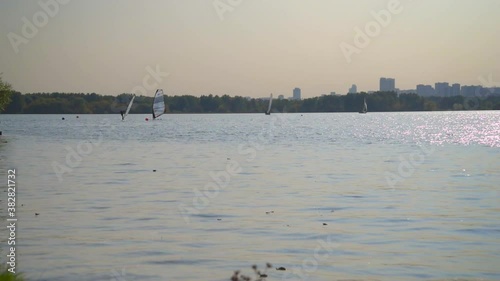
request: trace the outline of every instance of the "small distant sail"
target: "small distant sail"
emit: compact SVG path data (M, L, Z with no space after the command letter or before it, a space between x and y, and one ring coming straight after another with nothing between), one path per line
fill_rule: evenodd
M135 98L135 96L134 94L130 102L129 103L125 113L123 116L122 120L126 119L125 118L129 113L132 106L133 102Z
M363 107L361 111L358 113L367 113L367 107L366 98L364 98L364 102Z
M164 101L163 90L162 89L158 89L155 94L152 107L152 113L153 119L155 119L164 114L165 110L165 105Z
M271 92L270 96L268 108L266 112L265 113L266 115L270 115L271 111L273 96Z

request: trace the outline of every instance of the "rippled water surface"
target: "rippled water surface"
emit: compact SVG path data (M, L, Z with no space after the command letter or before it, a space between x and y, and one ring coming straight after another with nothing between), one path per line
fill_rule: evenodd
M161 120L145 122L146 115L130 115L124 123L117 115L0 115L0 170L6 183L6 169L15 168L17 172L17 269L31 280L228 280L234 270L241 269L244 274L253 276L251 265L256 264L262 269L267 261L274 265L266 272L271 280L500 280L500 112L477 112L288 114L164 115ZM6 192L1 197L2 221L6 224ZM7 230L2 228L0 242L6 251ZM274 267L285 267L287 271L277 271Z

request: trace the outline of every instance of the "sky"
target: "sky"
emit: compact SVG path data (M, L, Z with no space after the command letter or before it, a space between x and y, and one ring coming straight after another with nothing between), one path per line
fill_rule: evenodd
M500 86L500 0L218 0L38 0L0 0L0 71L4 80L22 93L45 92L71 92L113 95L133 93L153 96L156 88L162 88L167 95L235 95L265 98L268 94L291 96L295 87L300 87L304 98L330 93L345 94L353 83L361 91L378 90L380 77L394 77L398 89L415 89L417 84L431 84L438 82L459 83L463 85Z

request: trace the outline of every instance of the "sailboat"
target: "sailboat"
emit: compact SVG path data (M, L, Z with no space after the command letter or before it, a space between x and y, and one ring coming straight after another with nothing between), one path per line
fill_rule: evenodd
M363 107L361 111L359 113L363 114L367 113L367 106L366 99L365 97Z
M135 99L135 95L133 95L132 98L129 103L125 113L122 116L122 120L123 122L125 118L129 113L131 108L134 100Z
M273 97L272 93L271 92L270 96L268 108L266 112L265 113L266 115L270 115L271 113L271 109Z
M155 94L153 101L152 108L152 112L153 120L164 114L165 110L165 106L163 94L163 90L162 89L158 89Z

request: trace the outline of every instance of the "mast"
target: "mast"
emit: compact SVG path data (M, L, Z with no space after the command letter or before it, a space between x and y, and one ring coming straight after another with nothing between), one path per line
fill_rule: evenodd
M155 117L156 119L154 109L154 105L156 97L156 93L158 92L158 88L154 95L152 105L151 109L152 107L152 115L154 121Z

